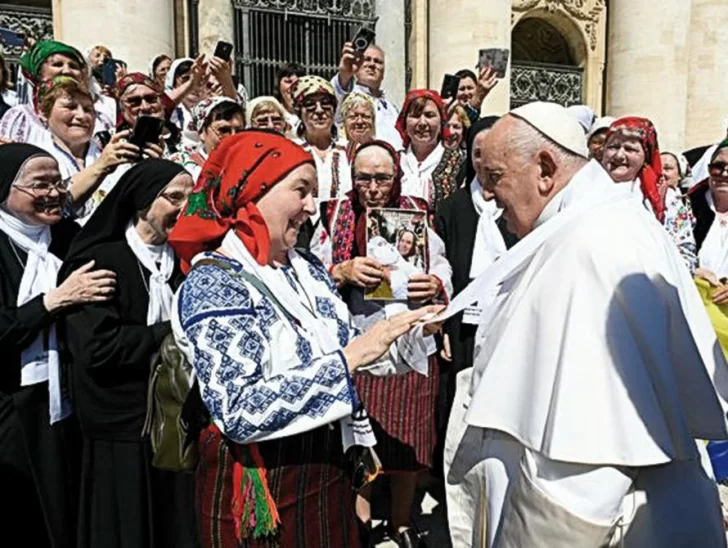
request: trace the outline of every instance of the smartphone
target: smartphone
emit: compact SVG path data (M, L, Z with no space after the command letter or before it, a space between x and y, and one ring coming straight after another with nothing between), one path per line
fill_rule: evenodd
M147 143L158 144L164 125L164 119L143 115L138 117L135 126L129 139L129 142L143 149Z
M218 41L214 52L214 56L224 61L229 62L230 60L233 49L233 45L229 43L222 41Z
M497 78L505 78L509 60L509 49L503 48L487 48L479 50L479 59L477 67L478 69L482 69L484 67L493 67L496 71Z
M10 29L4 27L0 27L0 44L7 47L24 47L26 38L24 33L17 32Z
M116 86L116 72L117 66L115 60L107 57L104 61L102 69L102 84L105 86Z
M363 26L362 25L357 32L352 41L353 47L356 53L359 55L363 54L370 45L373 44L376 36L375 32L371 29Z
M446 100L457 96L460 80L461 79L457 76L449 74L445 74L442 85L440 94L443 100Z

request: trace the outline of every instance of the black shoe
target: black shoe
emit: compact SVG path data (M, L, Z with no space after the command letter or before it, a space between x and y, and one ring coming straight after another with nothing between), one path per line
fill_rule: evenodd
M393 533L391 536L392 540L401 548L427 548L427 545L414 528L409 528L399 533Z

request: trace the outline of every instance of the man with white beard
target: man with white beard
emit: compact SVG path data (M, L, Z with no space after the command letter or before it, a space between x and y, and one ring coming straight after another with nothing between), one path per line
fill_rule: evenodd
M509 229L522 239L455 299L452 309L478 301L483 310L476 338L472 380L462 371L448 430L445 461L449 516L453 545L501 548L562 547L718 547L726 545L716 486L704 469L695 439L728 439L725 410L728 391L728 368L703 305L675 246L652 215L619 196L611 179L595 161L590 162L582 128L560 105L535 102L515 110L496 123L483 142L479 179L503 210Z

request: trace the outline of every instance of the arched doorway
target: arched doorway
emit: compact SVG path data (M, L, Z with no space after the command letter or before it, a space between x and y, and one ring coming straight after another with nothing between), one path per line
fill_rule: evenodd
M555 102L567 106L584 102L584 86L583 65L585 52L580 43L575 47L567 37L571 30L561 25L557 26L543 18L535 16L527 16L518 22L512 31L511 109L536 100Z

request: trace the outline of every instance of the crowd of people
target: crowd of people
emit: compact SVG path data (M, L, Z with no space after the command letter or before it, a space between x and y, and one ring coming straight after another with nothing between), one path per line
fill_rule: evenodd
M444 483L453 546L725 546L716 479L704 447L707 440L728 439L727 366L705 306L728 306L728 139L709 149L693 167L679 151L660 150L655 124L643 117L597 117L590 107L532 103L502 116L486 116L489 94L499 82L495 69L460 70L457 96L445 100L434 90L411 90L400 108L384 90L385 51L372 43L363 53L344 43L338 72L329 80L292 63L281 67L268 95L252 98L233 78L232 63L211 55L188 58L154 57L146 72L132 72L118 60L112 86L104 73L110 49L99 44L85 54L64 42L40 41L28 46L12 90L7 65L0 60L0 349L7 359L0 378L0 471L13 499L4 521L34 547L370 547L374 483L389 479L388 536L402 548L426 545L410 515L418 484ZM375 209L421 213L399 226L369 223ZM390 299L377 292L383 281L392 286L398 270L403 283ZM694 278L710 287L710 302L701 303ZM370 253L373 237L393 259Z

